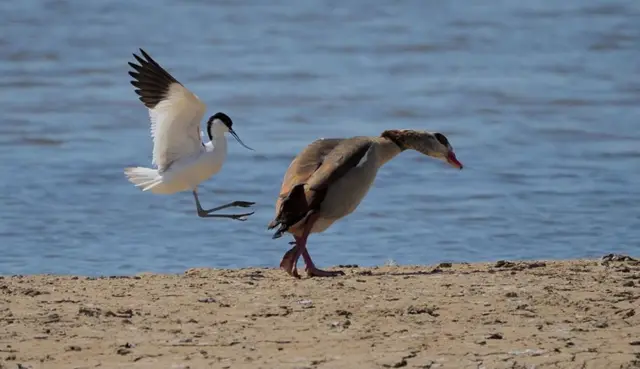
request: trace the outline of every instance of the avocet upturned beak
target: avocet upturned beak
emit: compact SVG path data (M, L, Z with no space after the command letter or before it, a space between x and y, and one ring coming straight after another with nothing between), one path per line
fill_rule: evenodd
M230 128L229 131L229 132L241 145L250 150L255 151L255 150L249 147L243 143L237 134L234 130Z

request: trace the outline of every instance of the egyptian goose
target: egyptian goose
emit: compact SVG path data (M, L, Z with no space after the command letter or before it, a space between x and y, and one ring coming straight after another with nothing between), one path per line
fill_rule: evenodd
M379 136L360 136L349 138L338 138L318 139L309 145L292 161L285 174L277 201L275 218L268 224L268 230L278 227L272 238L279 238L286 232L293 234L295 246L284 254L280 267L293 277L300 278L296 264L302 254L306 265L305 269L308 276L330 276L343 275L343 271L327 271L319 269L315 266L307 250L307 239L310 234L323 232L336 221L352 213L364 198L374 181L379 168L404 150L411 149L421 153L444 161L455 168L462 169L463 165L457 159L453 149L446 137L440 133L404 129L406 130L386 130Z

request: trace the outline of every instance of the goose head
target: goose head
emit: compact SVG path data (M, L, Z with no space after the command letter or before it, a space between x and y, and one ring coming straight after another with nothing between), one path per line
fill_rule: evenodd
M457 158L453 148L449 141L444 134L437 132L422 131L414 130L405 129L401 130L390 130L383 132L382 136L391 140L403 150L411 149L419 152L423 154L443 161L455 168L462 169L463 165Z

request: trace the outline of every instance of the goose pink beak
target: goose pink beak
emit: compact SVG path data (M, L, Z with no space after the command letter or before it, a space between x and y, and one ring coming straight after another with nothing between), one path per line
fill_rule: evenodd
M463 164L458 161L454 152L450 150L447 156L447 162L454 167L458 168L459 169L463 169Z

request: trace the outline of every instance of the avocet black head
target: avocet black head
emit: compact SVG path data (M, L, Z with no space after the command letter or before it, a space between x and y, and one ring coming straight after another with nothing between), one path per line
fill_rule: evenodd
M217 112L217 113L210 117L207 124L207 131L210 139L213 140L213 132L212 134L213 129L216 125L220 125L226 127L226 131L228 131L241 145L250 150L255 151L243 143L237 134L232 128L233 122L231 118L226 114L221 112Z

